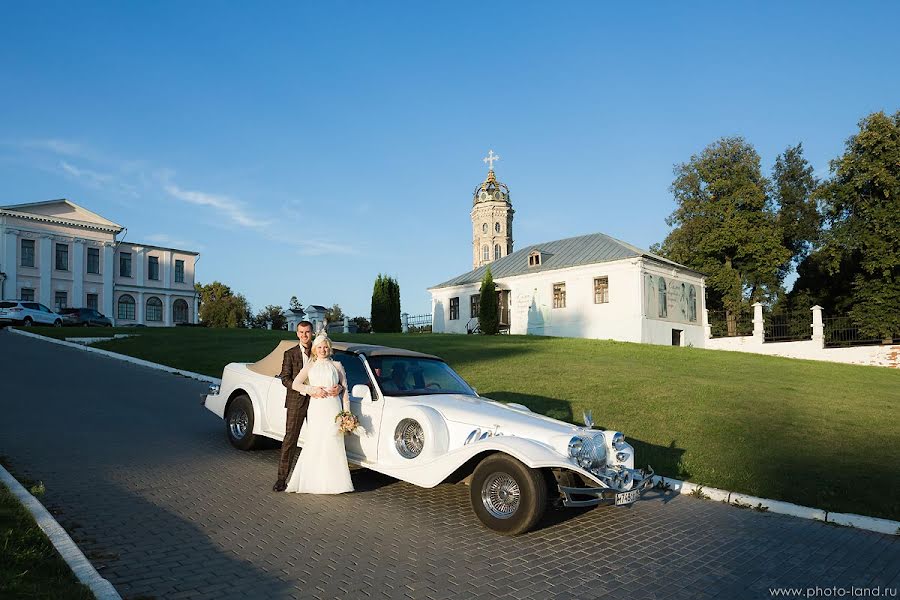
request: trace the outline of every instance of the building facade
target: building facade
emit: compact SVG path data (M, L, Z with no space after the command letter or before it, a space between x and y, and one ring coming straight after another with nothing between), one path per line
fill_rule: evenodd
M643 343L704 346L705 340L705 276L684 266L603 234L598 233L537 244L515 251L512 238L513 212L507 186L497 182L492 168L486 179L475 191L471 215L473 228L473 270L429 288L432 298L432 330L436 333L469 333L477 329L481 283L489 267L497 289L501 329L510 333L606 339Z
M68 200L59 200L0 207L0 293L3 299L33 300L54 309L65 307L91 307L109 317L117 325L170 326L181 323L198 323L198 297L194 290L195 267L199 254L195 252L117 240L125 228Z

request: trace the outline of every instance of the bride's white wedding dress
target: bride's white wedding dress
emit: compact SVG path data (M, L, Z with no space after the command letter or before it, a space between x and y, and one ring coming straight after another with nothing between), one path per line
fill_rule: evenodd
M305 441L286 488L286 492L321 494L336 494L354 491L346 456L344 434L339 431L335 418L342 409L342 401L338 396L321 398L310 397L307 417ZM342 365L328 358L310 361L297 376L292 388L307 394L315 387L331 387L340 383L344 391L344 405L349 405L349 394L347 390L346 377ZM309 384L303 384L308 376Z

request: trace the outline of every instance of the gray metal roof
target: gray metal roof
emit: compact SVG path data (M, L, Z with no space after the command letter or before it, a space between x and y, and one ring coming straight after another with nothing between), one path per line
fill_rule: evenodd
M690 268L627 243L601 233L585 235L531 245L520 249L487 265L463 274L430 288L434 289L482 282L489 265L494 280L531 273L543 272L570 267L607 262L630 258L643 257L671 266L697 273L702 274ZM533 267L528 266L528 257L534 250L541 251L541 265Z

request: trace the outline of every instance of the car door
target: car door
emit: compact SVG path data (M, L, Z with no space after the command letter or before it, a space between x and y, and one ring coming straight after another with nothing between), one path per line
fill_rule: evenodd
M354 385L362 384L368 387L370 391L368 400L351 394L350 401L351 411L359 420L361 426L365 429L365 433L359 432L346 436L345 443L348 455L364 462L377 462L378 450L378 435L383 409L383 400L376 395L375 389L362 358L354 354L335 350L333 358L343 365L347 375L349 392L353 389Z
M42 323L50 324L50 325L54 324L57 319L60 318L56 313L49 308L42 304L38 304L39 308L39 312L40 318Z
M286 416L287 410L285 406L286 394L287 390L282 383L280 377L272 377L268 387L265 399L265 419L267 430L275 437L283 439L286 428Z

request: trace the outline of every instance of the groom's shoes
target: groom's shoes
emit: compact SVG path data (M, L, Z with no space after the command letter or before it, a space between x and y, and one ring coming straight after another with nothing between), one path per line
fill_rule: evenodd
M284 479L278 479L272 488L274 492L281 492L286 490L286 483Z

